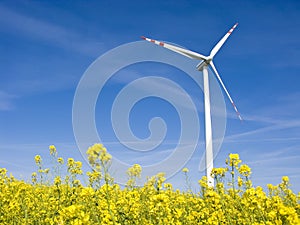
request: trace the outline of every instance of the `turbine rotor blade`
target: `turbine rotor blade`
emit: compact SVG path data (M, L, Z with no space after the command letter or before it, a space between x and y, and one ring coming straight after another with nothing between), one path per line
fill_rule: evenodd
M142 36L141 38L147 41L155 44L166 48L170 50L185 56L192 59L205 60L207 59L207 57L200 54L196 52L176 46L162 42Z
M241 121L243 120L238 110L231 97L223 82L212 61L211 60L210 64L214 72L222 86L230 101L238 117Z
M237 22L224 36L215 46L212 50L209 57L212 58L214 57L216 53L217 53L228 38L231 34L238 24Z

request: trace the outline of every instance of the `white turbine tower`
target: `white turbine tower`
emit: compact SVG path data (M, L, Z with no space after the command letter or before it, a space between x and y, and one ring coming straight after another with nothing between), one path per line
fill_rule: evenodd
M209 80L207 67L210 65L229 99L235 110L240 120L242 120L241 116L231 97L224 84L213 62L213 58L220 49L230 35L238 24L236 23L225 35L215 46L211 51L209 56L205 56L195 52L179 47L169 44L151 39L147 38L143 36L142 39L151 42L155 44L166 48L180 54L192 59L202 60L197 66L198 71L203 71L204 96L205 118L205 128L206 150L206 170L208 182L208 186L214 186L214 180L211 176L211 172L213 168L213 156L212 135L211 114L210 105L210 101Z

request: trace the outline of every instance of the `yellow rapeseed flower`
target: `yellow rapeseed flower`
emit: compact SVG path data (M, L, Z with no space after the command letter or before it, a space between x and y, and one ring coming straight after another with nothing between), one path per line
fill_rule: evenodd
M188 173L189 171L189 169L185 167L185 168L182 169L183 174L184 173Z
M216 177L218 176L223 177L225 176L225 173L229 170L226 168L213 168L211 174L211 176Z
M141 177L142 168L139 164L135 164L127 170L127 174L131 177Z
M229 164L229 166L232 166L237 167L240 162L241 164L241 161L239 157L239 154L229 154L229 162L227 161Z
M35 158L35 162L36 164L40 164L41 163L41 159L42 160L40 155L36 155Z
M50 155L55 155L56 153L56 147L54 145L50 145L49 147L50 153Z
M247 177L250 176L251 172L251 169L248 165L244 164L240 166L238 170L240 174Z
M289 181L289 177L288 176L284 176L283 175L282 180L284 183L288 183Z
M60 176L56 176L54 180L54 184L56 185L60 185L61 183L61 177Z
M60 156L57 160L58 163L62 165L63 163L64 165L64 159L61 157Z

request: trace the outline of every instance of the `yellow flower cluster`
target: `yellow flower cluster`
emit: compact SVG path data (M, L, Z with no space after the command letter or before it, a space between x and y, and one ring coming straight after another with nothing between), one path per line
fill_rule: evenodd
M246 177L249 177L251 173L251 168L247 165L244 164L240 166L239 171L240 174Z
M41 163L41 159L42 160L40 155L36 155L35 158L35 162L36 164L40 164Z
M183 174L184 173L188 173L189 171L189 169L185 167L185 168L182 169Z
M111 184L113 183L113 179L108 172L108 169L110 165L112 157L107 151L107 150L103 145L98 143L99 144L94 144L93 146L89 147L86 153L88 156L88 160L92 168L92 172L90 172L87 174L89 178L90 183L89 186L94 187L96 188L101 186L101 179L104 178L104 182L107 184Z
M55 155L56 153L56 147L54 145L50 145L49 147L50 153L50 155Z
M141 177L142 168L139 164L135 164L127 170L127 175L128 173L129 178L126 185L129 188L134 188L136 185L136 180Z
M233 153L229 154L229 161L227 158L226 163L227 164L230 166L237 167L240 162L241 164L241 161L238 154L231 154Z
M291 191L288 177L283 177L281 183L277 185L268 185L269 192L264 192L263 188L244 184L250 181L251 170L246 164L240 165L241 161L237 154L231 154L227 162L228 168L214 168L212 175L216 181L216 188L207 187L207 176L199 180L200 190L194 193L174 190L171 184L165 182L164 174L160 173L150 178L141 188L134 185L122 187L114 183L109 173L109 162L111 157L102 145L97 144L88 149L88 157L92 165L92 171L87 172L89 179L87 186L80 185L79 181L76 176L82 176L82 163L71 158L67 160L66 177L52 175L53 181L42 182L38 177L40 172L35 172L31 175L34 182L30 183L15 179L12 175L8 175L6 169L0 169L0 224L15 224L84 225L100 224L123 225L139 224L158 225L173 224L177 225L190 224L226 224L230 225L251 224L300 224L300 194L296 195ZM142 172L141 166L135 163L128 171L129 180L139 178ZM35 160L38 165L38 170L42 169L41 158L36 156ZM184 168L183 173L187 176L189 170ZM238 184L236 189L234 183Z
M224 177L226 173L228 170L227 168L213 168L211 173L211 177L212 176L216 178L217 176Z
M104 164L108 163L111 159L112 158L110 154L108 153L106 148L101 144L96 144L88 148L87 152L89 163L92 165L97 165L104 166Z

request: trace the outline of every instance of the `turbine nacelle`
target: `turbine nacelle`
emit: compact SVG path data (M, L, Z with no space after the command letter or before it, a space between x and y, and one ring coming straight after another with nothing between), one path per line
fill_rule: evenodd
M203 67L206 66L207 66L211 63L212 59L206 59L208 60L204 60L201 62L196 66L197 70L202 71L203 71Z

